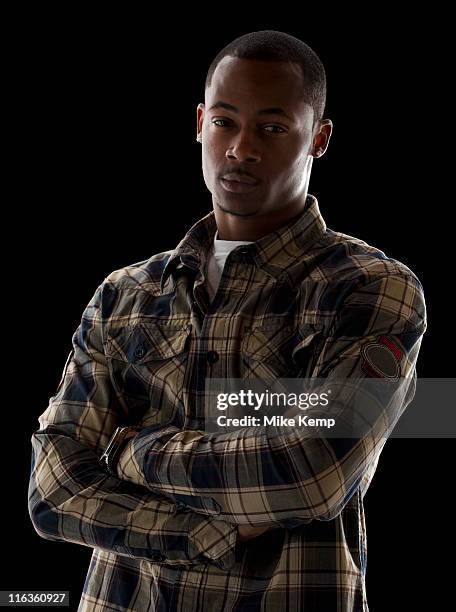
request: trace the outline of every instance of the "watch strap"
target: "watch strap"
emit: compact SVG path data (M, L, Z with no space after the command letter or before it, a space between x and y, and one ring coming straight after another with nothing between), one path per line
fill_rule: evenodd
M136 436L140 429L136 427L128 426L118 427L110 439L106 448L106 449L100 458L100 462L107 470L112 475L117 476L116 468L120 456L126 445L132 437Z

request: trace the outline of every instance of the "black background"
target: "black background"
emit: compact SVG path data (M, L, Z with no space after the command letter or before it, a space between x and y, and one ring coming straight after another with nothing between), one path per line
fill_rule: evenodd
M328 98L325 116L333 119L334 131L326 156L314 162L309 192L317 196L327 227L364 239L412 268L424 286L429 320L417 367L419 377L451 377L454 359L447 358L450 339L452 252L451 193L445 183L446 110L449 46L443 32L444 16L360 14L339 23L337 16L320 13L307 19L274 17L225 21L228 7L214 7L203 17L210 22L173 20L129 14L31 13L15 16L10 23L5 97L10 109L6 123L13 133L5 169L11 182L5 240L10 240L4 259L7 316L5 331L14 331L10 354L11 369L3 384L11 393L4 407L5 488L2 502L4 554L1 589L71 590L72 610L77 607L92 549L71 544L42 541L32 528L27 512L27 492L30 461L30 437L58 382L82 311L97 287L111 271L174 247L191 225L212 208L211 199L202 179L200 146L195 140L196 105L204 99L204 81L211 59L229 41L246 32L263 29L280 29L306 41L319 55L327 70ZM445 558L453 551L448 540L453 518L449 487L454 440L391 440L387 443L365 502L368 534L367 592L371 611L429 609L451 600Z

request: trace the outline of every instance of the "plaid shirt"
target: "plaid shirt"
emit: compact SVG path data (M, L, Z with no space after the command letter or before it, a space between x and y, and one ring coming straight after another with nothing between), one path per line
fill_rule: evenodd
M216 296L210 304L205 289L204 266L217 227L213 211L193 225L176 248L112 272L101 283L83 313L59 384L32 437L32 466L29 490L29 511L35 529L42 538L78 543L94 549L79 607L80 611L173 611L289 610L324 611L368 610L365 585L366 539L363 499L376 468L382 445L370 439L305 438L288 433L270 438L264 429L246 428L230 433L205 433L205 378L291 377L352 378L383 376L366 358L366 344L380 344L396 358L406 399L396 408L399 415L415 395L416 362L426 324L426 310L421 283L409 268L359 239L327 229L315 197L309 194L303 213L250 245L235 248L228 257ZM141 432L126 446L118 465L118 478L104 472L98 461L117 425L141 424ZM237 525L273 526L261 536L244 543L237 542Z

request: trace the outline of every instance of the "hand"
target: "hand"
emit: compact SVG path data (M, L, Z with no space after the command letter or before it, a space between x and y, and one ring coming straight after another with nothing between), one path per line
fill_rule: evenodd
M238 526L238 541L247 541L254 538L259 536L272 528L270 527L254 527L246 525Z

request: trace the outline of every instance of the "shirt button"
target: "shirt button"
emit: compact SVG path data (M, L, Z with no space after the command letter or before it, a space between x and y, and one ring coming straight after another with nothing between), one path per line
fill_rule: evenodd
M238 252L239 256L241 259L242 260L246 260L250 258L251 250L247 247L241 247Z
M219 356L218 352L212 350L207 352L207 361L211 364L215 363L219 360Z
M156 562L160 562L164 561L165 558L164 555L163 555L159 553L153 553L151 559Z
M136 347L134 354L137 359L141 359L145 354L145 349L143 346L140 346Z

